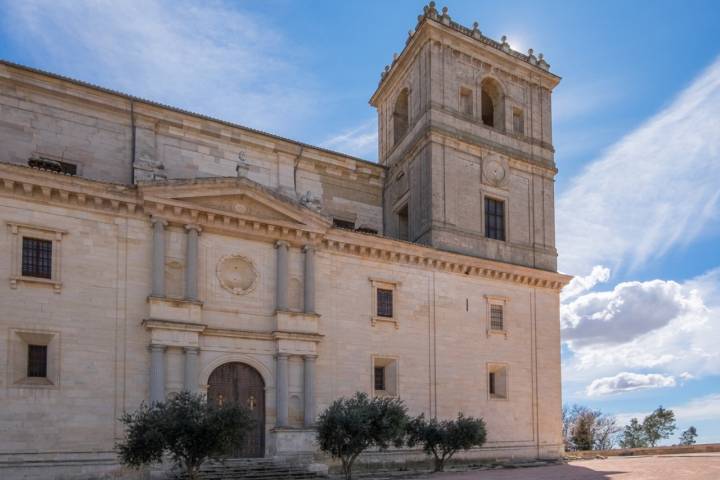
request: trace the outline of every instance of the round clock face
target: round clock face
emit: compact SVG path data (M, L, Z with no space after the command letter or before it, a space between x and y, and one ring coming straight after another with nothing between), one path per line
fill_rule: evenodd
M486 163L485 168L485 175L487 180L497 184L501 183L505 178L506 173L503 165L497 160L491 159Z

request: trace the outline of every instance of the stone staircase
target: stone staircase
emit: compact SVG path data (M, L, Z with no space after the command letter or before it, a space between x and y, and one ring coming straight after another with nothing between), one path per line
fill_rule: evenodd
M293 463L287 461L264 458L242 458L240 459L228 459L222 462L209 462L201 467L200 476L201 480L269 480L292 479L316 479L323 478L323 476L310 470L307 464ZM187 480L185 473L175 477L179 480Z

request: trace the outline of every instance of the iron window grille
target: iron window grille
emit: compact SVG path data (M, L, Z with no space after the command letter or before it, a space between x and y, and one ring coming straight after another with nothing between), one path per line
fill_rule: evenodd
M505 241L504 209L504 202L500 200L496 200L491 198L485 198L485 233L487 238Z
M28 345L28 352L27 375L29 377L39 377L43 378L47 377L47 345Z
M22 275L24 276L51 279L52 275L52 241L28 237L23 237L22 256Z
M374 367L374 389L377 391L385 391L385 367Z
M377 288L377 316L384 317L393 318L393 292L392 290Z
M504 330L504 310L502 305L490 305L490 326L492 330L497 330L501 331Z

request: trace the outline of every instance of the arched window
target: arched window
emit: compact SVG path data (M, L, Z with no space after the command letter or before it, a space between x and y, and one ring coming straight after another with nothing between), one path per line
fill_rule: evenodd
M394 142L395 146L404 137L407 132L409 123L408 108L409 110L409 93L407 87L401 91L396 100L393 112L393 122Z
M494 80L490 78L485 78L481 84L481 105L482 121L484 125L496 128L502 128L503 124L503 96L502 91L498 83Z

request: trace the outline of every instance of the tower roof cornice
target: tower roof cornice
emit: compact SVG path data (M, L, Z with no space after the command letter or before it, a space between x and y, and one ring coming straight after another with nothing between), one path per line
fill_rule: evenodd
M550 71L550 65L541 53L535 55L534 50L530 48L526 55L511 48L505 35L498 41L483 35L478 27L478 22L474 22L471 29L452 20L447 7L443 7L441 12L438 12L435 6L435 2L431 1L428 5L423 7L423 13L419 15L415 29L409 31L405 46L399 55L394 53L392 62L382 71L378 87L370 100L370 104L374 105L377 97L383 91L396 70L401 69L401 65L416 45L423 45L423 38L435 39L430 30L447 32L468 41L469 45L474 45L500 58L527 69L540 79L544 79L549 88L553 88L560 81L560 77Z

